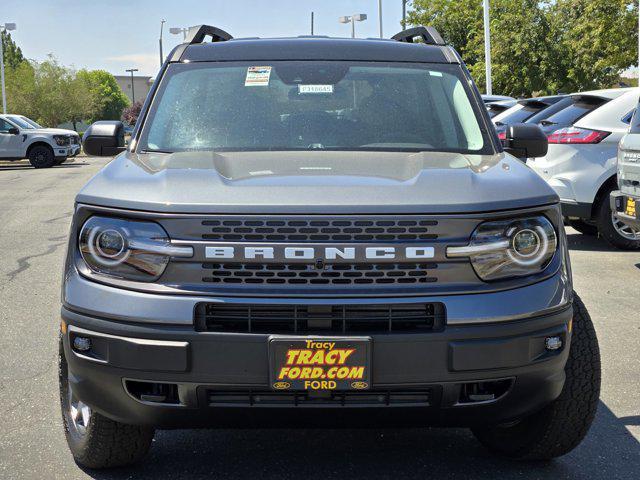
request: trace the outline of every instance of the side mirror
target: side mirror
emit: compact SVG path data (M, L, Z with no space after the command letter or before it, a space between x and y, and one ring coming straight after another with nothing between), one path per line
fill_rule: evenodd
M18 135L20 133L18 128L14 127L11 127L8 131L9 134L14 135Z
M542 157L546 155L548 150L548 141L547 137L539 126L535 124L529 124L519 123L510 125L506 128L506 138L502 141L505 151L516 157L521 159Z
M125 150L124 129L124 124L119 121L99 121L94 123L85 131L82 142L84 151L89 155L96 156L113 156Z

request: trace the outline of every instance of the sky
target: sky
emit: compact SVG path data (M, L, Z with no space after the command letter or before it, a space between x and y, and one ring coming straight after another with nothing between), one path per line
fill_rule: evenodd
M210 24L223 29L235 37L272 37L306 35L310 33L310 14L315 11L315 35L350 36L350 25L338 23L338 17L358 13L367 13L368 20L356 23L356 37L378 37L378 0L102 0L0 0L0 23L15 22L18 29L10 33L27 58L41 62L51 53L63 65L76 68L103 69L117 75L125 74L127 68L139 68L138 74L154 76L159 68L159 40L161 19L166 19L163 44L165 55L182 40L182 36L169 34L168 27L186 27L199 24ZM389 37L401 30L402 0L383 0L383 32L385 37Z

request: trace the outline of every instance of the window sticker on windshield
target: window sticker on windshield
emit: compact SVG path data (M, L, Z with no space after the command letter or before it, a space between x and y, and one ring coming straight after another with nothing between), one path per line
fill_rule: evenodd
M247 73L245 81L245 86L268 86L272 67L270 66L252 66L248 68Z
M438 77L442 77L443 76L441 72L433 71L429 71L429 74L432 76Z
M334 91L334 85L304 85L298 84L298 94L332 94Z

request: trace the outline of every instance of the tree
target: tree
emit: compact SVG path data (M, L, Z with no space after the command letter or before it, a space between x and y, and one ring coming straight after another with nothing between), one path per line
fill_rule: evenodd
M638 55L638 29L637 25L638 11L637 1L623 0L558 0L550 8L552 26L554 33L554 41L558 47L555 59L558 72L554 79L560 89L567 91L595 89L612 86L621 73L637 63Z
M630 0L491 0L492 63L494 91L517 96L528 96L535 92L551 94L561 92L610 87L623 71L634 65L637 58L637 5ZM482 13L482 2L478 0L413 0L413 11L409 13L409 21L415 25L434 25L447 41L460 52L481 89L485 85L484 40Z
M113 75L103 70L79 70L78 76L88 87L92 97L91 114L84 119L91 123L97 120L118 120L122 114L123 110L129 103L128 99L117 83Z
M121 120L125 123L129 125L135 125L140 114L142 107L142 101L137 101L125 109L122 114Z
M6 31L1 31L0 35L2 43L5 69L6 68L16 69L21 63L25 62L25 59L20 48L16 44L12 39L10 33Z

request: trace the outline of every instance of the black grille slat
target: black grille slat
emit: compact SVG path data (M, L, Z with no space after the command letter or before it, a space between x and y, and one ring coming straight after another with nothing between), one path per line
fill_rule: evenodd
M432 404L433 391L430 387L402 390L384 390L376 389L360 391L331 392L327 395L314 395L304 391L294 392L282 392L266 390L235 390L211 389L207 390L207 397L210 406L249 406L253 407L268 406L287 406L300 407L320 405L330 407L342 407L358 405L366 405L386 407L400 405L428 406Z
M437 282L437 277L433 276L431 271L437 269L437 264L418 264L414 263L394 264L341 264L327 265L321 270L316 269L314 265L296 264L223 264L202 263L203 275L202 281L215 283L233 281L237 283L247 283L267 285L272 284L319 285L358 285L426 283Z
M440 303L361 305L282 305L201 303L196 306L195 326L198 331L209 331L243 333L280 333L339 332L343 333L356 332L386 333L393 332L422 332L442 329L445 323L444 306ZM319 322L324 326L314 327Z
M438 220L362 220L356 219L336 220L332 219L322 220L296 220L283 218L269 221L244 219L217 221L207 220L200 221L204 228L201 238L205 240L259 242L274 241L277 235L277 241L310 243L319 241L334 242L379 242L400 241L415 242L438 239L438 235L430 231L430 227L438 227Z

